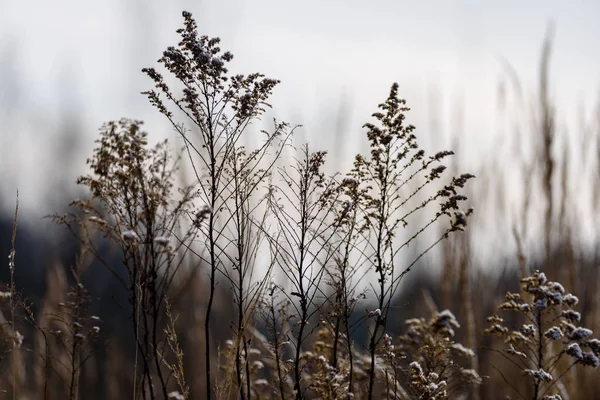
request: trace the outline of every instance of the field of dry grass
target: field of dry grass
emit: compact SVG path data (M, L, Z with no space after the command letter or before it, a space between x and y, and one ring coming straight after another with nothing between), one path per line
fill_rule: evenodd
M68 232L74 255L69 265L49 259L43 294L36 299L23 293L16 273L21 267L15 248L19 237L18 197L9 249L9 274L0 291L0 394L12 399L272 399L591 399L600 391L595 374L600 362L600 340L593 334L600 326L598 254L581 246L573 188L568 134L559 128L557 105L549 90L550 37L543 46L531 136L534 158L515 161L521 170L522 203L517 207L500 206L485 214L486 208L501 203L506 184L493 161L480 171L461 171L461 155L447 150L428 155L419 145L419 129L405 123L409 110L396 83L363 127L370 150L355 157L351 170L326 174L327 152L294 140L295 126L275 120L270 130L257 132L253 124L263 116L278 81L259 74L231 75L226 67L234 55L221 50L219 40L199 35L193 16L185 11L180 43L164 51L158 66L143 69L154 87L143 94L174 127L184 147L174 149L168 141L151 144L141 122L125 119L104 124L88 164L90 173L77 180L89 196L72 201L69 213L49 216ZM475 256L473 226L485 220L478 214L493 215L492 223L511 232L515 254L502 271L491 270ZM596 118L589 129L587 157L579 161L591 175L592 210L587 215L597 214L596 182L600 176L600 123ZM90 275L90 270L104 270L115 285L99 291ZM542 235L533 239L528 225L533 213L542 217ZM439 253L439 277L426 273L432 251ZM516 99L525 96L514 73L508 82Z

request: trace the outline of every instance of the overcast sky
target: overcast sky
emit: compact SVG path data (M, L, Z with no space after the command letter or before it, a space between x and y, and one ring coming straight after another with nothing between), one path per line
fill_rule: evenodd
M77 0L0 0L0 177L3 182L3 199L11 208L14 191L19 188L24 209L40 215L53 211L40 204L40 188L50 174L73 178L82 172L97 129L103 122L125 116L147 121L147 128L154 137L174 134L140 92L152 86L139 69L153 65L167 46L177 44L176 30L182 25L181 10L186 9L196 16L201 34L222 37L222 48L234 52L233 72L245 73L259 71L282 81L272 100L277 118L304 125L302 136L331 151L342 164L357 150L361 126L387 94L391 84L396 80L412 111L409 117L430 152L448 148L458 123L463 139L463 158L469 163L478 163L498 148L497 87L507 76L499 60L506 59L520 75L527 93L535 91L541 45L549 21L556 21L552 69L552 92L557 94L564 124L573 123L579 106L592 107L600 88L600 57L597 40L600 35L600 2L592 1L361 1L341 0L265 1L253 0L185 1L107 0L94 2ZM65 170L52 156L52 149L66 145L52 141L56 131L77 115L74 124L83 148L74 165L81 165L80 171ZM339 109L345 110L341 125L349 138L342 149L335 143L333 132L340 124Z

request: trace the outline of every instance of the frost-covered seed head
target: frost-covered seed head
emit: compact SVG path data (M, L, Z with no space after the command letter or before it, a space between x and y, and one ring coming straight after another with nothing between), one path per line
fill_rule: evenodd
M564 296L563 300L568 306L572 307L578 304L579 301L578 297L575 296L571 294L568 294Z
M170 238L165 236L159 236L161 237L157 237L154 239L155 243L161 246L165 246L169 245L170 241Z
M384 341L386 345L386 346L390 346L392 343L392 339L390 335L386 333L384 336Z
M255 369L259 369L259 370L264 368L264 364L261 361L257 360L252 363L254 364L252 364Z
M586 345L590 347L596 354L600 353L600 340L593 338L595 339L591 339L586 342Z
M545 274L546 273L540 272L538 274L538 280L540 284L540 285L544 285L547 281L547 278Z
M453 343L451 347L462 355L466 357L474 357L475 355L474 351L470 349L463 346L462 344L458 343Z
M107 222L99 217L93 216L89 218L90 221L95 223L99 225L107 225Z
M565 293L565 289L564 288L560 283L556 282L555 281L552 285L552 289L555 291L559 292L559 293L563 294Z
M557 292L547 292L547 295L551 302L555 304L562 304L563 299L561 294Z
M131 242L135 242L139 240L139 238L137 234L133 231L129 230L127 230L122 233L122 238L126 241Z
M583 358L583 353L578 343L571 343L567 348L566 353L572 357L577 358L575 359L582 360Z
M512 354L525 359L527 358L527 355L524 353L520 351L516 350L513 344L509 344L509 346L507 350L505 351L509 354Z
M23 342L24 338L24 336L18 331L16 331L13 339L15 343L16 346L20 348Z
M526 324L522 326L521 331L525 336L529 337L534 335L535 333L535 328L533 325L529 324Z
M531 376L538 380L548 382L552 381L553 377L548 373L542 369L538 370L525 369L523 372L526 376L527 375Z
M437 314L437 323L441 323L443 324L447 323L454 326L455 327L460 327L460 326L452 312L447 309Z
M414 361L415 362L411 362L409 366L411 373L412 374L420 376L423 376L423 372L422 368L418 362Z
M536 309L541 311L547 308L548 303L547 298L544 298L536 300L535 305L535 307Z
M575 322L579 322L581 319L581 315L580 313L573 310L567 310L562 312L563 317L564 317L570 321Z
M592 352L586 352L584 356L582 363L587 366L592 366L590 367L597 368L600 364L600 359Z
M589 329L580 327L576 327L570 334L570 339L575 340L579 340L584 339L592 335L594 333Z
M181 400L185 400L185 398L180 392L176 391L171 391L173 392L168 393L168 399Z
M555 341L560 339L562 336L562 332L559 327L554 326L547 330L544 334L544 336L550 339Z

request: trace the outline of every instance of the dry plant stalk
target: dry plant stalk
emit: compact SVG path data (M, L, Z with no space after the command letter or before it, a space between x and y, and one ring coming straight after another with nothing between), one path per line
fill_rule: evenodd
M92 197L88 200L76 200L70 204L85 216L75 213L63 216L55 215L54 219L67 227L90 252L111 272L128 294L131 307L131 321L136 343L136 378L138 371L138 356L141 363L140 381L134 386L133 398L139 395L155 398L157 389L166 399L168 379L160 357L160 351L166 339L162 334L165 301L169 288L179 269L191 242L197 237L200 226L207 215L202 209L196 212L192 210L192 201L196 196L193 185L179 189L179 199L172 196L174 174L177 170L177 160L172 162L166 140L151 148L147 148L147 133L141 130L141 122L123 119L105 124L102 128L94 156L88 160L94 174L79 178L78 183L88 187ZM104 237L121 249L124 268L120 269L104 260L98 249L95 232L102 233Z
M203 334L206 351L204 359L205 398L210 399L216 394L244 399L269 395L264 362L256 357L264 351L277 378L277 394L283 399L293 395L297 400L311 397L350 398L355 394L372 398L389 392L390 381L395 385L399 379L388 374L391 339L385 332L391 305L402 279L430 249L454 232L465 230L469 214L458 206L467 199L460 191L473 176L466 173L439 184L446 167L440 162L454 153L444 150L430 157L418 146L413 126L404 124L407 109L395 83L372 123L365 124L371 154L356 156L353 169L340 180L337 174L328 178L323 171L327 153L302 146L291 164L277 168L295 128L275 120L272 132L260 131L259 145L252 149L241 144L252 123L263 115L277 81L258 73L231 75L227 68L234 55L220 50L219 39L199 35L192 14L183 11L184 27L177 31L182 41L166 50L158 61L182 88L178 95L155 68L142 69L156 87L143 94L172 123L182 139L196 182L173 193L179 158L173 159L166 140L150 148L141 122L125 119L104 124L97 147L88 162L92 173L77 180L90 191L90 199L71 202L76 212L53 216L79 239L82 249L98 259L127 292L135 347L133 398L187 398L192 394L185 380L183 352L167 296L186 256L193 256L208 276ZM88 297L75 272L76 284L65 303L66 313L56 315L73 335L63 353L70 357L69 397L76 399L84 346L88 333L83 314ZM234 338L223 352L229 359L219 375L213 373L215 339L211 336L218 283L224 279L230 286L236 313L230 322ZM445 217L450 222L425 250L400 268L402 251ZM99 244L104 238L121 250L123 264L120 268L102 257ZM354 347L356 331L368 324L369 343L366 356ZM254 328L259 314L267 319L268 335L264 337ZM371 300L376 308L355 319L356 307ZM372 274L377 278L376 285L359 292L359 282ZM426 222L413 228L413 219L424 214ZM179 391L169 390L171 377ZM268 286L274 277L285 282ZM191 128L177 122L182 115ZM270 260L259 274L258 268Z
M181 40L177 47L169 47L158 61L183 87L181 97L175 94L165 82L162 74L154 68L143 68L144 72L154 81L156 89L145 92L151 102L173 125L183 139L200 189L199 195L206 205L207 224L202 233L208 238L199 256L209 268L209 290L204 329L206 348L205 360L206 398L211 398L213 385L211 347L211 316L219 276L224 273L234 288L238 309L236 355L240 359L240 346L244 343L245 331L252 318L253 311L267 281L263 278L257 286L252 282L257 246L256 237L251 237L252 230L261 223L251 215L257 204L251 202L250 197L268 178L275 161L279 156L291 133L287 124L275 122L273 132L262 131L264 139L260 147L248 152L239 143L252 121L260 117L269 105L267 101L278 81L257 73L230 76L226 65L234 58L230 52L222 52L219 46L220 39L197 35L197 23L189 12L183 12L184 28L178 30ZM169 110L169 103L185 116L197 134L193 134L175 120L173 112ZM244 394L241 363L236 362L237 382L240 398L251 395ZM238 273L230 274L227 270L230 264ZM274 154L269 158L271 149Z
M507 348L494 351L511 362L514 367L518 368L529 384L530 392L521 393L514 384L505 379L506 384L524 399L560 398L558 394L554 395L549 394L550 391L561 387L561 380L576 364L596 368L600 365L600 340L592 338L593 330L575 325L581 321L581 314L573 309L580 301L575 295L568 293L560 283L549 281L543 272L535 271L531 276L521 279L521 293L507 293L504 302L497 308L501 311L510 311L520 314L526 322L516 329L509 328L508 324L499 314L487 318L490 326L485 333L502 337Z

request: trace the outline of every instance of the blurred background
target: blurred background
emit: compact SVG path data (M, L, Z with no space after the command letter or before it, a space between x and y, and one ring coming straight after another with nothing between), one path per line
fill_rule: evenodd
M453 308L461 321L467 312L455 282L471 282L470 297L495 292L480 303L481 310L471 311L473 329L485 326L485 318L506 287L516 288L514 277L521 271L540 268L581 296L590 327L599 328L600 295L596 294L600 203L600 53L598 49L600 3L592 1L506 1L497 3L476 1L361 1L307 0L300 2L228 0L218 1L172 1L108 0L101 2L58 0L52 2L0 0L0 247L4 256L8 255L17 189L20 207L17 246L17 282L33 299L43 297L48 268L56 259L66 266L74 259L75 249L62 230L42 216L65 210L69 200L86 195L75 184L76 177L87 172L85 161L90 155L101 123L125 117L143 120L152 141L165 137L179 143L173 129L140 92L153 86L140 69L154 65L166 47L179 41L175 30L182 26L181 10L189 10L197 20L200 33L222 38L222 48L235 54L230 70L235 73L261 72L282 81L271 100L273 107L268 116L303 125L298 140L313 143L313 149L329 150L330 170L347 171L355 154L366 147L362 126L388 93L391 84L398 81L401 95L412 109L408 118L428 155L447 148L454 151L452 171L474 173L478 179L469 184L469 205L476 209L467 233L443 245L426 258L419 288L412 286L402 294L419 306L423 286L440 309ZM93 293L98 296L112 287L107 273L98 270ZM0 279L6 281L9 272L2 269ZM416 311L403 309L407 316Z
M12 212L17 187L20 191L23 222L40 228L40 217L62 207L76 190L75 178L83 172L98 129L103 122L125 116L144 120L153 138L176 136L163 117L154 111L140 92L152 86L140 68L153 65L164 49L178 40L175 31L181 24L181 9L192 11L203 34L222 37L222 46L236 56L232 69L244 72L259 71L282 81L272 100L274 116L294 124L302 124L301 137L327 150L336 169L348 167L364 140L361 129L395 80L412 110L408 120L417 126L421 144L429 151L451 148L458 152L462 168L494 170L494 184L503 191L494 200L506 199L507 218L518 214L518 198L523 195L521 165L534 159L540 116L538 104L542 45L546 34L552 35L548 88L555 119L556 138L551 149L557 164L565 154L572 158L570 192L577 192L578 207L569 211L581 215L577 229L591 242L594 231L590 216L580 207L590 206L590 185L581 183L596 126L600 54L592 49L600 28L596 23L600 8L595 2L582 2L570 7L561 2L507 2L493 6L475 1L437 2L396 2L308 1L288 6L276 1L162 2L110 1L91 4L72 1L30 2L2 1L0 17L0 91L1 203L3 212ZM491 235L511 234L510 222L505 227L477 225ZM485 208L479 198L477 211L490 213L497 205Z

